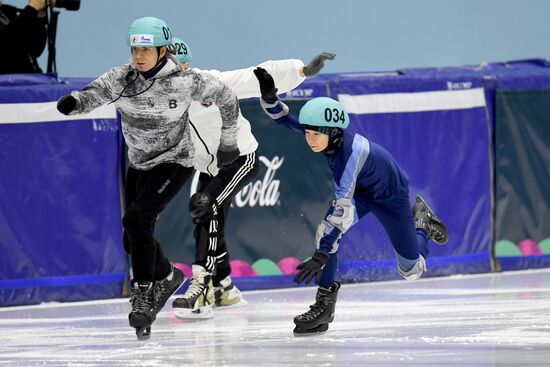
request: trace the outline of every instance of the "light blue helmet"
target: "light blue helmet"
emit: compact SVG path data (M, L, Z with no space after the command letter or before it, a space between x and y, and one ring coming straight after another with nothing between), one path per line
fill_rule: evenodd
M192 58L192 54L190 49L185 42L181 39L177 37L173 37L172 40L172 47L176 57L178 58L180 62L189 62Z
M163 20L155 17L144 17L135 20L130 26L128 30L127 40L127 44L132 47L145 47L168 46L172 44L172 36L168 26Z
M301 109L299 115L299 122L304 125L319 127L337 128L344 129L348 127L350 119L347 113L341 104L336 100L326 97L318 97L307 102ZM315 129L320 131L326 129Z

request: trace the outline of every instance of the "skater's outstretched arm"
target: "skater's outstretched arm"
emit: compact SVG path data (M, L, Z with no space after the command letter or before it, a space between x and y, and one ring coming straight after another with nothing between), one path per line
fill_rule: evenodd
M110 102L114 99L111 86L113 77L121 68L113 68L102 75L97 79L91 82L80 91L75 91L60 98L57 105L58 111L66 115L82 114L90 112L99 107Z
M300 60L294 59L266 61L256 66L267 71L276 82L279 93L286 93L297 87L308 77L312 77L316 75L322 70L325 65L325 61L334 59L336 54L329 52L323 52L310 60L306 65ZM243 68L245 69L221 72L213 71L207 71L218 75L219 79L232 89L239 99L257 97L261 96L261 92L253 73L256 67Z
M296 132L303 134L304 132L304 128L302 124L300 124L297 117L289 113L289 109L287 105L282 102L278 97L274 81L270 74L265 69L258 67L253 71L259 81L261 93L260 103L265 113L278 124L286 127Z
M281 93L287 92L299 86L306 78L302 71L304 67L304 63L296 59L283 60L267 61L260 64L258 66L268 70L276 82ZM221 72L214 70L205 71L216 76L225 84L232 89L239 99L258 97L262 96L261 95L260 89L254 73L256 66L241 69Z

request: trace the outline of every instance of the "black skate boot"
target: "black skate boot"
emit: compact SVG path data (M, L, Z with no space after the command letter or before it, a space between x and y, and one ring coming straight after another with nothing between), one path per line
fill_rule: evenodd
M176 298L173 302L174 313L177 317L187 319L204 319L211 318L215 315L211 307L214 303L214 295L211 274L203 267L199 265L192 265L193 277L187 290L183 296Z
M296 326L293 332L295 336L304 336L323 333L328 330L328 324L334 320L335 306L337 300L337 296L340 285L337 281L328 289L319 286L316 296L316 302L310 306L310 310L294 318L294 322Z
M129 314L129 324L136 329L136 334L139 340L146 340L150 338L151 324L155 321L157 312L155 307L156 303L155 290L152 282L138 282L134 280L131 282L130 301L132 305L132 310Z
M155 293L157 297L157 301L156 308L157 314L162 309L169 298L182 286L186 279L182 271L176 267L171 264L171 271L165 279L155 282L154 287L156 288Z
M416 195L416 204L413 207L413 213L415 225L416 228L424 229L428 235L428 239L434 241L438 244L443 245L448 242L448 231L445 224L437 217L433 211L427 204L425 200L420 195Z

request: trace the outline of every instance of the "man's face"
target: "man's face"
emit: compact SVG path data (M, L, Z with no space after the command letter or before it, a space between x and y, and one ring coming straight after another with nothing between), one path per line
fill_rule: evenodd
M320 152L327 148L329 141L329 136L321 133L317 131L305 129L305 138L308 144L313 152Z
M131 47L132 58L133 62L136 68L141 72L146 72L150 70L156 66L160 55L157 55L157 47ZM163 50L166 54L166 50L161 49L161 58L163 55Z

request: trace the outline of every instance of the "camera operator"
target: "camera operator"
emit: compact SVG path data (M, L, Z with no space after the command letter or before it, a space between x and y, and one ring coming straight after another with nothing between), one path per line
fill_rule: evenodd
M23 73L42 73L36 59L43 53L47 39L47 25L46 12L47 0L29 0L28 5L23 9L19 9L13 6L3 4L0 0L0 39L2 39L3 47L2 57L0 57L0 74Z

